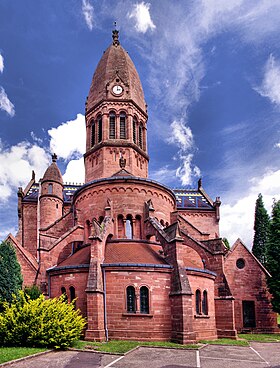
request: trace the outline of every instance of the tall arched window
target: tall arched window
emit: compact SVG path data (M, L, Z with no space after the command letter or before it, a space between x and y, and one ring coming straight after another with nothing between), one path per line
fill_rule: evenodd
M72 285L69 289L70 293L70 302L72 302L76 297L75 293L75 289Z
M126 290L126 296L127 312L130 313L135 313L136 311L136 303L135 292L135 288L132 286L128 286Z
M139 135L138 133L139 144L140 148L143 148L143 128L141 124L139 127Z
M140 239L142 238L141 223L141 217L140 215L136 215L135 220L135 225L134 229L133 238Z
M66 292L66 288L65 287L61 287L61 295L65 296L64 297L64 299L67 303L68 297Z
M120 115L120 139L126 139L126 114L123 112L121 112Z
M116 137L116 116L114 112L110 112L109 117L109 139L115 139Z
M196 314L199 315L201 314L201 291L197 289L195 294L196 302Z
M118 233L118 238L125 238L125 237L124 220L123 215L118 215L117 219Z
M53 184L48 184L48 194L52 194L53 192Z
M205 290L203 291L202 302L202 314L207 315L208 315L208 306L207 291Z
M95 123L96 122L92 121L91 130L91 146L92 148L95 144L96 138L95 126Z
M126 219L126 238L131 239L133 238L133 234L132 219L131 215L128 215Z
M149 313L149 290L146 286L142 286L140 289L140 313L150 314Z
M136 145L137 143L137 137L136 133L137 125L137 121L136 117L133 117L133 141Z
M100 114L97 119L98 123L98 143L102 141L103 134L102 131L103 127L101 126L103 125L102 122L102 117Z

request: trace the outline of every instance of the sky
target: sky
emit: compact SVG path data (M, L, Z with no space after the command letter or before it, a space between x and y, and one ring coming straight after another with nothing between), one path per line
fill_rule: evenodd
M65 182L80 183L84 182L83 155L85 148L84 108L93 73L104 51L112 42L111 33L116 20L122 46L128 51L138 71L143 87L149 115L148 125L149 177L173 188L196 188L200 176L205 190L214 200L218 195L222 201L220 227L220 236L228 238L231 244L239 237L251 249L253 238L254 208L258 194L262 193L269 214L274 199L280 199L280 21L280 0L274 0L154 0L146 1L124 0L47 0L1 0L0 5L0 239L4 239L9 232L15 234L17 230L17 188L26 186L34 169L38 181L51 161L50 155L55 152Z

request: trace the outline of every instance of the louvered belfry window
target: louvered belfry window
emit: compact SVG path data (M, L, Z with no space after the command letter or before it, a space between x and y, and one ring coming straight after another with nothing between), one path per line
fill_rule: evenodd
M109 117L109 139L115 139L116 137L116 116L114 112L110 112Z
M126 139L126 114L122 112L120 115L120 139Z
M100 115L98 118L98 143L102 141L102 135L103 137L102 130L102 118Z

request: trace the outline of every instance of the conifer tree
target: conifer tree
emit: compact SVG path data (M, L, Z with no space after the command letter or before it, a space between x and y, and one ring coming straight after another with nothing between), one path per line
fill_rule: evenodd
M266 264L266 249L268 241L269 234L270 220L269 216L264 206L263 199L262 195L260 193L256 201L255 210L254 234L252 252L260 262L264 265Z
M279 260L280 250L280 201L274 201L272 212L272 216L270 226L269 240L267 248L266 258L266 265L272 277L268 277L268 286L270 291L272 295L272 304L275 311L279 313L280 311L280 264Z
M11 302L12 300L12 295L16 293L21 289L23 280L22 278L20 266L17 260L16 254L15 250L11 244L7 242L2 242L0 245L0 302L6 301Z

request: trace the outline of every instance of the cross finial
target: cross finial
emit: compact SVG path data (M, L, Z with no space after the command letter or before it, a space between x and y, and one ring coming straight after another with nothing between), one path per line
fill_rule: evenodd
M56 162L57 160L57 155L54 153L52 156L52 162Z
M112 32L113 44L114 46L118 46L120 44L119 39L119 32L116 27L117 27L117 23L115 20L114 25L115 29Z

